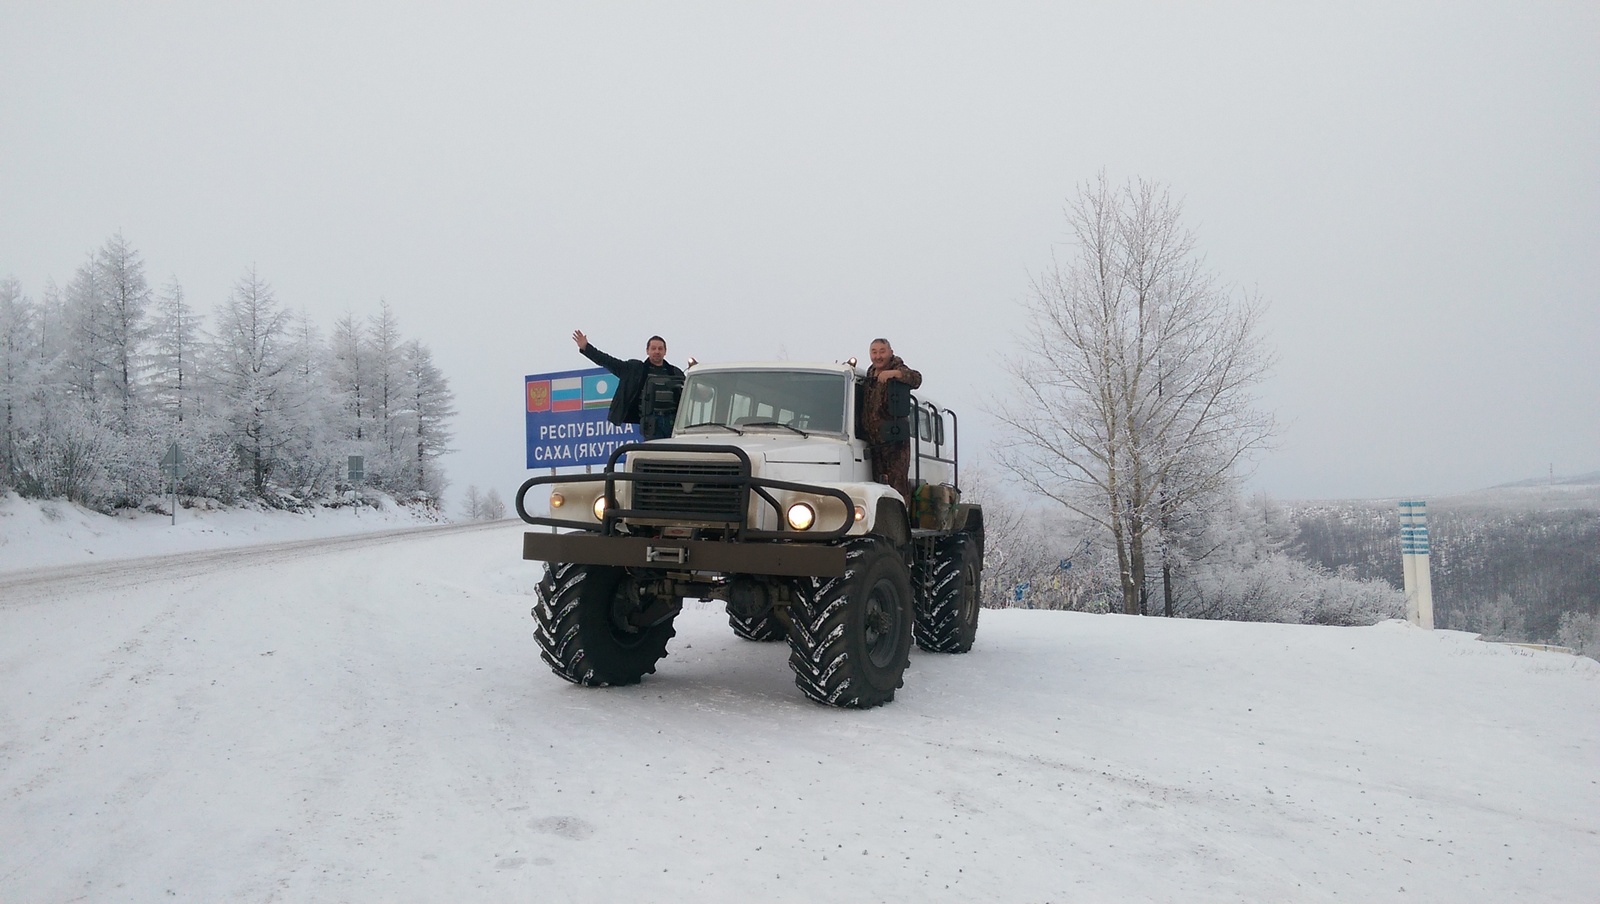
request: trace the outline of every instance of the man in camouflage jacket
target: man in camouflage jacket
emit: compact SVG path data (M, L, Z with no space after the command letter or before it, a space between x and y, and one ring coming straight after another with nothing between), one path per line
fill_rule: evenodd
M891 486L902 495L909 511L912 503L912 489L909 482L910 439L889 443L879 442L881 425L888 420L889 381L894 380L907 384L913 389L919 388L922 382L921 373L908 367L902 359L895 355L887 339L879 338L873 340L869 348L870 366L868 370L864 401L863 424L869 442L874 481Z

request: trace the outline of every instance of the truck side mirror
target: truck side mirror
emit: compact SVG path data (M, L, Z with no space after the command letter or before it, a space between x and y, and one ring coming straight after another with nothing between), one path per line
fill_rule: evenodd
M653 375L646 379L644 390L641 397L641 415L661 414L669 416L676 411L680 394L683 386L683 379L675 376Z

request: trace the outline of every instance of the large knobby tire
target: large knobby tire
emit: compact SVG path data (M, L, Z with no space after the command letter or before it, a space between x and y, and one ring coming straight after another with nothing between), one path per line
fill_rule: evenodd
M982 561L979 547L972 538L963 533L937 540L932 560L925 565L930 573L926 589L918 598L915 625L915 639L918 647L926 651L944 653L966 653L973 647L979 618Z
M743 639L756 642L771 642L785 639L787 632L784 624L769 611L764 615L753 618L739 615L730 607L728 611L729 623L736 635Z
M676 632L670 621L642 628L628 624L627 617L642 608L631 578L619 567L550 563L538 588L539 602L533 611L541 657L559 677L583 686L627 685L638 683L645 674L655 672L655 664L666 655L666 643Z
M796 597L789 610L795 630L789 635L791 647L790 664L796 675L796 685L810 698L824 704L865 709L891 701L909 663L913 615L912 593L908 571L898 552L888 543L878 538L861 538L846 544L846 573L843 577L802 579L795 582Z

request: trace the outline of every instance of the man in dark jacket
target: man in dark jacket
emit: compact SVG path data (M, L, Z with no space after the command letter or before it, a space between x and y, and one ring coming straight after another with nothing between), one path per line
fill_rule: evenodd
M893 380L907 384L913 389L920 387L923 378L919 372L908 367L884 338L873 339L869 348L870 366L868 370L862 422L869 439L874 482L890 485L901 494L909 508L912 502L912 489L909 482L910 439L887 443L880 442L880 426L888 420L889 382Z
M647 342L647 360L631 359L624 361L604 353L590 344L582 330L575 330L572 336L582 355L619 377L619 384L610 404L608 419L612 424L637 423L645 440L670 437L684 378L683 371L665 361L666 343L660 336L652 336Z

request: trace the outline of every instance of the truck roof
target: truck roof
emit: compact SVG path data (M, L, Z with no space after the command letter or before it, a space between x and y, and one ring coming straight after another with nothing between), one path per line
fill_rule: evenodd
M704 371L740 371L744 370L797 371L833 373L861 378L866 377L866 369L841 362L769 361L740 361L713 363L697 361L692 368L686 369L687 374ZM938 410L942 408L935 400L922 395L919 391L916 398L924 405Z
M699 361L688 371L711 370L758 370L828 372L859 376L864 375L865 371L846 363L836 362L762 361L709 362Z

